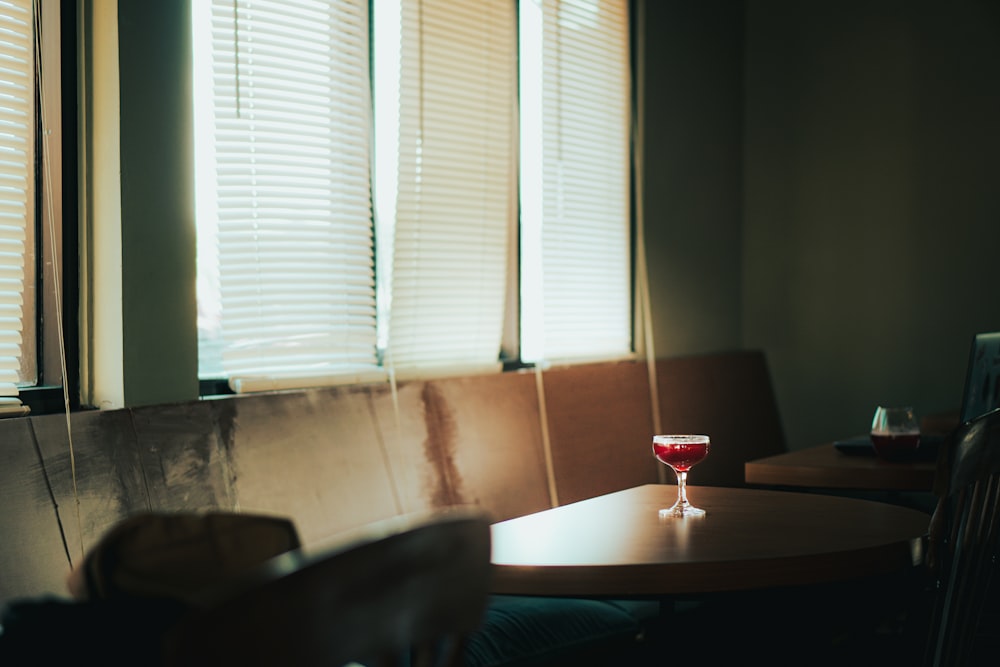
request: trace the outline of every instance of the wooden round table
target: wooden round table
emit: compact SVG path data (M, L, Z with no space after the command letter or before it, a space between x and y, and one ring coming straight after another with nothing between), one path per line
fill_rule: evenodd
M781 491L688 486L689 501L708 512L702 519L660 519L657 511L674 503L677 486L649 484L494 524L492 530L493 592L500 594L633 597L648 597L756 590L774 587L824 584L905 572L923 563L929 516L917 510L889 504L851 498Z

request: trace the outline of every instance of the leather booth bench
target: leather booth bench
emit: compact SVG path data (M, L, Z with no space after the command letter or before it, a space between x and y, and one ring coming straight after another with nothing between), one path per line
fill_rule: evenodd
M651 455L651 438L658 422L660 432L704 432L712 436L712 453L698 468L698 485L743 486L743 461L787 450L766 360L759 350L739 350L656 360L652 375L645 361L604 362L482 375L399 382L395 390L386 384L356 385L309 390L220 397L182 403L70 414L52 414L0 420L0 494L5 510L0 516L0 602L20 597L65 594L65 580L72 564L114 524L137 511L235 510L287 516L294 520L304 545L318 545L341 532L401 514L458 505L477 505L498 521L632 486L674 479ZM533 601L511 601L511 609Z

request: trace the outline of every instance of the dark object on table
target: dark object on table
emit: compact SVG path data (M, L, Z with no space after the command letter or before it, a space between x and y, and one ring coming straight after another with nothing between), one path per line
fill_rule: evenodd
M937 460L941 444L946 441L948 436L941 434L921 434L919 447L910 452L900 455L899 461L906 461L915 462L919 461L930 462ZM866 434L836 441L832 444L838 451L847 455L868 456L874 457L876 453L871 441L870 435Z

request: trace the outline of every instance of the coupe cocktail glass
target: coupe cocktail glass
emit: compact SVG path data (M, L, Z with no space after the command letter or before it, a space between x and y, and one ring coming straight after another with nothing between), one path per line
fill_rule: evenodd
M658 460L672 468L676 475L678 491L677 501L670 507L659 511L660 518L699 516L705 515L705 511L690 504L687 497L686 488L687 472L696 464L704 459L709 452L710 438L706 435L688 435L654 435L653 440L653 453Z

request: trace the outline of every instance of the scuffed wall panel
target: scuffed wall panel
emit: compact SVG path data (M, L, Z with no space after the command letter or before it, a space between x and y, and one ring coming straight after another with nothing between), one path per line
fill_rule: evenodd
M0 604L13 599L43 594L66 595L65 578L69 571L69 561L63 539L57 502L50 490L42 457L32 432L32 422L28 419L0 420L0 502L4 510L0 513ZM63 504L61 514L71 517L71 504Z
M72 430L68 434L64 415L48 415L32 418L36 435L59 506L69 546L75 562L83 552L92 547L105 531L126 516L148 509L148 497L139 459L130 414L125 410L111 411L86 411L73 414L71 420ZM73 457L70 456L70 434L72 438Z
M374 424L368 392L361 386L310 391L236 397L223 402L211 402L219 411L220 431L232 456L237 501L241 510L267 512L289 517L295 522L304 544L309 545L342 531L399 514L383 451Z
M398 403L394 398L389 384L370 387L370 394L373 414L377 424L380 442L384 448L387 470L398 495L403 513L423 512L447 505L446 498L451 494L446 474L442 474L433 456L429 456L424 445L428 439L428 432L419 395L424 382L401 383L398 387Z
M534 376L528 374L500 373L493 375L401 383L398 390L399 431L390 395L380 395L374 406L407 511L464 504L480 505L498 521L550 507L550 503Z
M223 509L274 514L293 519L306 546L318 546L338 534L400 514L463 505L477 505L501 520L547 508L551 502L535 375L528 373L496 374L401 383L395 398L387 385L358 386L241 396L110 411L85 411L72 414L72 453L64 414L0 420L0 500L5 508L0 521L0 600L51 593L63 594L71 558L75 563L116 522L136 512ZM609 417L626 417L626 427L604 424L610 432L632 432L644 418L644 411L609 410ZM554 407L570 421L564 434L571 453L575 433L571 406ZM570 404L581 386L570 380L561 399ZM581 377L595 388L626 379ZM581 396L605 408L589 389ZM577 493L589 493L582 483Z
M179 404L138 408L132 411L135 432L151 509L159 511L226 510L234 509L236 504L229 453L220 437L219 416L215 406L208 402L190 402Z

